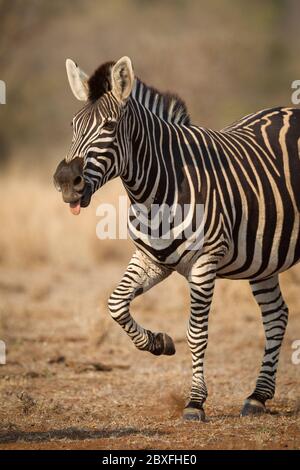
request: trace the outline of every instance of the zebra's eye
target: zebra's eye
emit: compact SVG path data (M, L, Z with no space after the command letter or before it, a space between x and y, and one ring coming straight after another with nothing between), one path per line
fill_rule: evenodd
M114 130L116 126L116 122L114 121L109 120L108 122L107 120L103 126L103 129L106 129L104 130L110 132L114 131Z

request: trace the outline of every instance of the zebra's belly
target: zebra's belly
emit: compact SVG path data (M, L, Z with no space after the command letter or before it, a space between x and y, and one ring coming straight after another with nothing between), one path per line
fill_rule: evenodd
M254 240L251 249L249 249L250 239L247 235L239 237L230 247L224 258L220 262L217 275L222 278L235 279L263 279L271 276L276 273L284 272L300 260L300 222L299 213L293 218L291 230L286 234L284 224L276 229L274 233L269 233L268 230L254 234Z
M239 226L231 240L227 240L229 248L218 264L217 277L232 279L263 279L286 270L295 264L300 260L300 214L295 208L288 210L284 206L282 211L276 214L268 212L268 216L258 218L257 224L253 224L253 219L249 213L243 214ZM132 237L135 244L140 249L157 264L176 270L186 276L197 258L202 255L203 241L208 245L213 246L206 238L206 234L200 226L199 231L201 243L194 243L198 238L195 234L198 230L187 240L181 240L175 237L171 239L157 239L149 237L140 237L140 232L136 238ZM211 233L212 240L216 239L215 233ZM206 255L208 248L204 248Z
M300 219L294 221L294 228L289 239L285 240L282 237L273 239L268 245L258 233L255 239L254 249L250 252L247 249L247 238L242 238L231 244L228 251L220 261L217 273L217 278L238 279L262 279L267 278L276 273L284 272L296 263L300 261ZM158 250L157 247L141 245L139 240L134 240L136 246L140 249L157 264L176 270L183 275L187 274L197 258L201 257L202 250L186 250L184 244L180 245L175 250Z
M248 269L244 271L243 269L237 271L236 269L232 270L230 264L226 269L220 268L217 272L217 278L222 278L234 280L235 279L265 279L270 277L275 274L278 274L287 270L294 265L300 261L300 255L296 259L289 263L286 263L282 266L278 268L277 263L270 259L267 268L262 271L262 273L260 269L261 265L259 262L254 261Z

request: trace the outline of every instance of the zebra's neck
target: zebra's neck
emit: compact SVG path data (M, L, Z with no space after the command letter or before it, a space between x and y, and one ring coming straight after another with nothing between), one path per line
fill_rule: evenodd
M136 79L134 87L127 109L125 125L129 139L129 156L126 169L122 176L123 183L132 202L138 202L148 206L154 203L161 204L166 202L165 197L167 188L174 176L173 170L177 152L170 151L169 145L165 148L166 144L163 140L163 134L167 132L169 143L176 140L176 133L173 127L190 125L189 116L184 102L174 95L170 94L163 94Z
M164 120L160 122L156 115L151 113L148 108L144 107L139 101L132 99L128 107L127 117L129 141L129 156L126 171L122 178L126 190L131 201L141 203L148 206L155 202L159 203L163 192L163 188L166 188L167 175L166 164L169 155L165 155L165 163L163 160L163 150L157 146L157 141L159 129L164 124Z

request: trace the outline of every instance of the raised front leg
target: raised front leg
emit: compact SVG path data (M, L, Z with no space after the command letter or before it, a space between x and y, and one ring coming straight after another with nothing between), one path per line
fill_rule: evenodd
M190 287L191 303L191 311L187 335L188 342L192 355L192 365L193 369L192 384L189 400L184 410L183 416L185 420L192 420L205 421L205 415L203 405L207 397L207 390L204 377L204 358L208 340L208 321L210 308L213 295L216 273L217 260L209 256L202 256L193 267L190 272L188 278Z
M261 309L262 317L266 340L264 355L260 371L254 392L246 399L242 411L242 416L264 413L266 411L265 404L266 400L273 398L275 391L275 382L281 344L284 336L288 319L288 309L282 296L278 280L278 274L269 279L261 281L251 281L250 284L255 298Z
M171 355L175 353L175 347L171 338L166 333L154 333L141 327L133 318L130 313L129 307L131 302L136 296L141 294L160 282L168 276L172 272L155 264L141 252L137 250L133 256L121 281L110 297L108 303L110 312L112 317L125 331L138 349L148 351L155 355L160 355L162 354Z

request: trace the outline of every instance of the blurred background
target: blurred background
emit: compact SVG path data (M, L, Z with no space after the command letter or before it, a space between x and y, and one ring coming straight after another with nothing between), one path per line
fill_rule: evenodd
M165 331L175 339L177 354L172 358L155 358L137 351L127 337L111 319L107 311L107 298L123 274L134 248L129 240L98 240L96 236L96 208L100 202L116 203L123 190L119 180L111 181L95 195L90 206L74 218L53 185L52 176L58 162L64 158L71 142L71 119L80 106L71 93L65 72L65 58L71 57L89 74L103 62L130 55L137 77L161 90L175 92L185 100L194 124L219 129L249 113L268 107L291 104L291 82L300 78L300 49L299 36L300 2L296 0L229 0L0 0L0 79L5 81L7 90L6 105L0 105L0 336L7 346L7 365L0 368L0 444L14 442L20 447L24 439L33 446L45 439L45 435L31 435L32 431L46 432L46 439L72 438L74 447L86 437L102 438L100 425L104 427L102 446L142 448L277 448L299 448L300 369L291 363L292 342L299 338L299 299L300 265L282 275L283 289L291 314L282 354L275 407L280 416L266 415L259 426L239 419L240 406L254 384L262 356L264 336L259 313L246 281L218 280L210 320L210 338L206 364L209 393L208 414L213 416L207 432L199 434L198 427L183 429L180 416L191 378L190 354L184 337L189 308L188 288L184 279L176 274L134 302L133 311L141 325L154 331ZM124 423L141 434L129 433L127 438ZM85 434L81 428L96 429Z
M229 2L190 0L114 0L109 2L96 0L27 0L0 0L0 78L7 83L7 104L0 107L0 124L1 220L5 220L5 233L1 229L0 242L0 262L37 263L48 261L74 262L68 238L75 229L78 235L71 243L78 243L77 263L90 263L106 254L103 246L118 256L130 249L127 242L103 243L100 249L95 238L95 206L101 197L96 195L94 204L80 220L72 220L52 187L52 174L56 165L65 155L71 140L70 120L80 105L71 94L65 73L65 58L73 58L88 74L106 60L116 60L123 55L129 55L133 62L136 74L146 82L164 91L174 91L185 100L194 123L204 126L219 129L244 115L266 107L290 104L291 82L300 76L298 31L299 27L300 4L295 0L256 0L246 4L241 0L233 0ZM102 197L109 199L121 191L119 181L102 190Z

